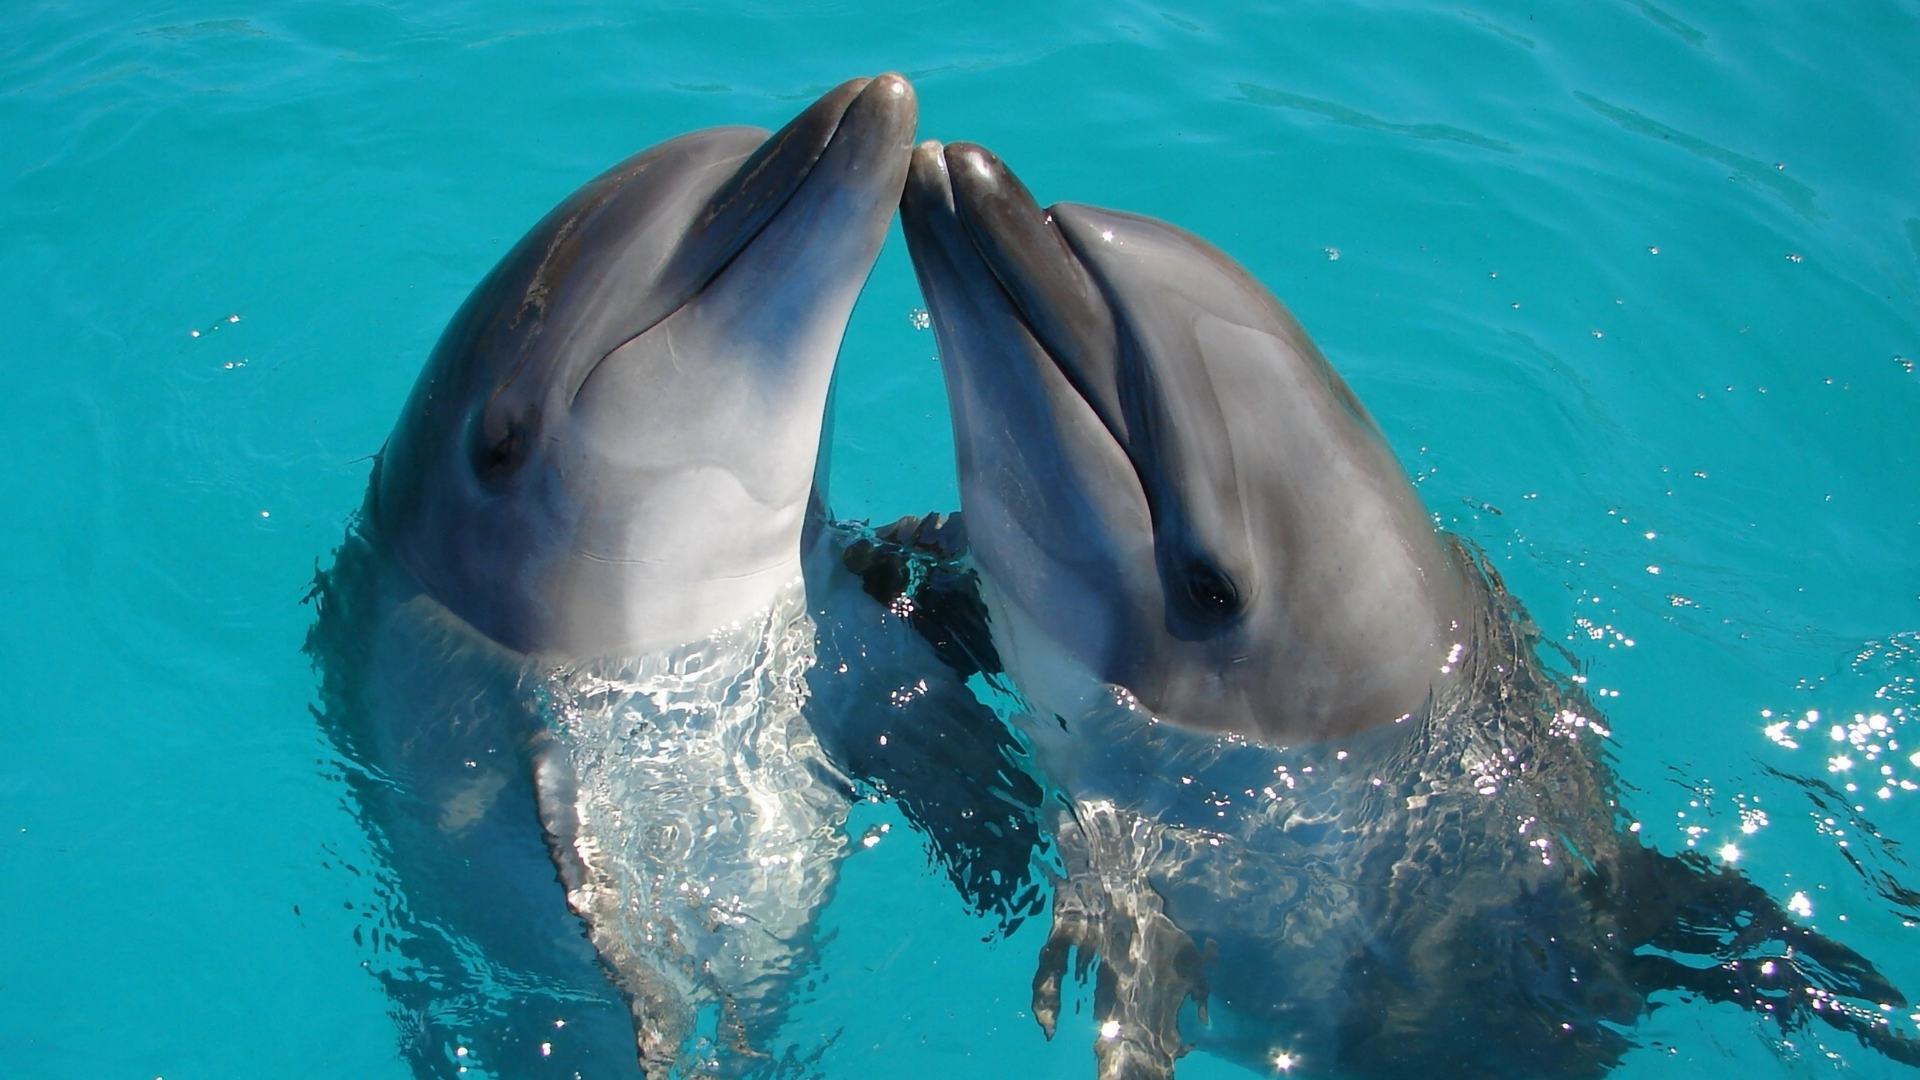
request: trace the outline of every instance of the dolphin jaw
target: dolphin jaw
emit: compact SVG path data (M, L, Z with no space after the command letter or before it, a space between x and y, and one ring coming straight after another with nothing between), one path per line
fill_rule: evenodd
M913 106L910 86L897 75L887 74L874 79L855 79L841 85L791 124L770 136L760 149L748 156L708 202L698 224L709 227L754 188L754 184L776 161L786 166L786 173L768 184L778 197L771 207L755 206L753 213L761 218L753 230L739 236L690 278L696 282L674 305L647 321L587 365L565 394L565 406L572 409L583 390L603 364L695 302L765 235L800 194L825 158L833 151L855 109L862 107L870 92L884 103L878 109L894 111L893 121L906 116L904 127L910 135ZM825 133L798 131L800 122L827 100L845 99ZM806 134L815 136L797 161L780 162L781 150Z

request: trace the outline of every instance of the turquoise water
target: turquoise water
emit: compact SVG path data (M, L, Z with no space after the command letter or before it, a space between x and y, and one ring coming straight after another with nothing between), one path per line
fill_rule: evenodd
M385 897L335 751L316 724L303 595L360 502L368 468L438 330L480 274L539 214L600 168L670 134L723 121L775 125L843 77L895 67L916 81L925 135L988 143L1046 200L1070 198L1168 217L1218 242L1290 304L1373 411L1447 525L1479 542L1609 710L1630 810L1661 848L1738 846L1741 866L1777 896L1805 893L1814 925L1876 959L1895 983L1920 993L1920 876L1900 847L1920 842L1920 480L1920 188L1920 11L1913 4L1688 6L1625 2L1536 8L1378 3L1235 8L823 5L801 17L777 5L625 11L495 4L242 6L47 4L16 10L0 52L0 308L12 355L0 411L12 450L0 674L12 691L0 793L0 1074L26 1077L403 1076L402 1028L369 971ZM1091 1073L1084 1029L1045 1044L1024 1008L1040 926L1003 939L959 907L914 835L898 828L848 863L804 1019L831 1033L813 1068L828 1076ZM832 493L842 515L887 518L956 503L939 374L904 247L893 238L854 317L837 394ZM1740 1010L1672 997L1641 1025L1622 1076L1701 1070L1790 1077L1829 1072L1822 1042L1864 1076L1895 1068L1820 1030L1785 1041ZM564 1075L579 1051L557 1030L553 1059L485 1063L498 1075ZM1196 1057L1181 1076L1245 1075ZM883 806L860 811L853 829L895 821ZM428 1029L457 1044L458 1017Z

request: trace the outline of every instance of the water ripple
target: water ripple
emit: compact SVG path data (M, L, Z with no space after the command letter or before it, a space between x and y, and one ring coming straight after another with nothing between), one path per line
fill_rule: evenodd
M1731 170L1733 177L1778 197L1799 216L1811 222L1821 222L1827 215L1817 206L1815 192L1807 185L1787 175L1780 166L1737 153L1658 121L1636 110L1614 105L1584 91L1574 91L1572 97L1628 132L1673 145Z
M1514 153L1514 148L1509 143L1446 124L1424 123L1403 123L1386 120L1338 103L1247 82L1239 82L1240 100L1262 106L1287 109L1313 114L1356 129L1386 132L1424 140L1449 141L1501 153Z

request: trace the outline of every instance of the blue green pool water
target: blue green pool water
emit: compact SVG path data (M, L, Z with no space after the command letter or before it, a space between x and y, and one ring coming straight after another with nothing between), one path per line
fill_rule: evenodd
M710 123L778 124L834 82L891 67L915 80L925 136L986 142L1046 201L1072 199L1162 215L1216 241L1284 298L1369 405L1445 525L1479 542L1609 712L1630 811L1657 846L1730 856L1777 896L1804 895L1808 921L1875 959L1896 984L1920 993L1920 789L1920 75L1920 7L1619 2L1572 4L884 4L616 6L453 4L18 4L0 43L0 317L8 345L0 413L7 441L0 675L10 692L0 759L0 1075L26 1077L402 1076L406 1028L367 969L385 896L335 752L316 724L303 595L360 502L368 467L437 333L467 290L528 224L587 177L645 144ZM1090 1075L1088 1016L1048 1045L1025 1010L1039 925L1004 939L960 909L913 834L899 827L851 860L827 921L820 973L796 1015L828 1036L810 1070L826 1076ZM832 454L836 510L876 520L955 504L940 375L903 244L894 236L856 312L842 358ZM1896 1069L1821 1029L1783 1037L1736 1009L1664 996L1619 1075L1816 1076L1844 1062L1867 1077ZM470 1063L479 1075L569 1075L580 1059L557 1027L550 1058ZM458 1068L458 1022L428 1024L447 1066ZM1182 1077L1246 1075L1197 1056ZM882 806L860 810L854 829L894 821Z

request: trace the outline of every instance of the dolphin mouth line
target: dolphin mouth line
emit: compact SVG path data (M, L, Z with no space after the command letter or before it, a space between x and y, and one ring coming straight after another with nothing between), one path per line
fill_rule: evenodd
M583 389L602 365L618 351L656 329L684 309L725 273L780 216L797 195L837 139L848 115L860 97L857 93L841 110L834 122L834 127L796 170L779 202L753 231L745 235L686 291L686 295L646 325L617 342L585 369L568 394L568 408L573 407ZM800 133L783 128L751 155L762 159L751 173L730 178L727 198L710 203L701 218L702 224L711 224L735 201L753 190L753 182L779 159L778 148ZM859 92L864 94L870 81Z
M966 212L954 176L954 166L948 156L949 146L939 148L940 169L939 177L945 198L944 212L952 218L956 231L965 246L987 271L993 287L1005 300L1015 322L1076 397L1096 419L1116 453L1125 461L1148 507L1150 517L1154 516L1154 496L1145 471L1129 441L1116 426L1121 421L1100 406L1084 375L1058 356L1033 311L1034 298L1023 296L1014 268L995 256L994 245L982 243L981 233L993 234L994 226L979 214ZM1112 317L1116 334L1120 333L1120 321L1071 237L1056 225L1053 207L1042 207L1027 194L1023 185L995 159L995 164L1031 202L1040 215L1040 228L1058 244L1060 255L1071 262L1081 278L1093 286L1094 294Z
M968 238L1014 313L1020 327L1037 345L1039 351L1080 400L1096 417L1114 445L1127 458L1137 475L1140 470L1120 432L1115 429L1115 419L1099 408L1084 375L1062 360L1047 340L1031 310L1032 299L1023 297L1022 292L1007 281L1013 270L996 262L991 251L984 249L974 237L975 230L991 227L968 216L962 219ZM1043 228L1060 242L1067 255L1081 272L1091 278L1069 238L1055 226L1052 208L1041 208ZM959 201L956 196L955 205L958 210Z
M1092 414L1133 473L1151 513L1154 507L1154 494L1132 443L1116 426L1121 420L1098 405L1084 374L1062 360L1042 335L1019 292L1007 286L1001 270L987 252L981 251L981 256L1012 306L1024 331L1033 339L1048 362ZM1091 283L1096 281L1070 236L1056 226L1053 208L1042 208L1044 228L1059 241L1066 256ZM1120 333L1120 320L1096 284L1096 291L1112 318L1116 334Z

